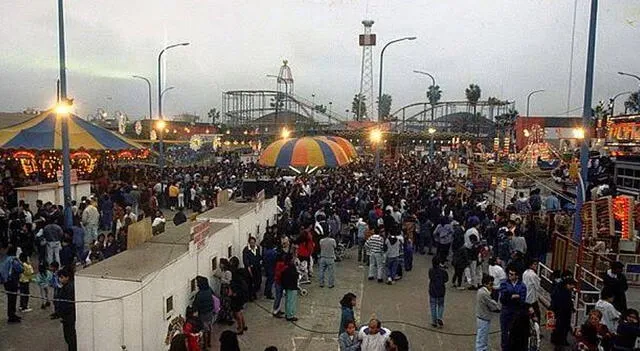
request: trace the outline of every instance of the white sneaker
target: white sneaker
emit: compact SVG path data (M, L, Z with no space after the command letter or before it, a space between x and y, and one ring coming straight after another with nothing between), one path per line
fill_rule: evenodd
M30 312L34 311L30 308L28 307L25 309L20 309L20 311L24 313Z

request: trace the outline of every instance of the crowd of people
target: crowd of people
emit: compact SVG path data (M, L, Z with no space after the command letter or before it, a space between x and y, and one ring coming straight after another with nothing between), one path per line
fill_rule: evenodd
M413 269L413 255L434 255L428 276L431 325L435 329L445 328L445 295L449 289L476 290L476 350L487 350L492 314L500 313L501 346L503 350L540 350L542 325L540 300L542 289L537 264L546 260L553 231L566 229L570 222L554 194L543 199L537 190L526 196L522 193L503 211L485 204L482 197L457 190L457 185L465 180L447 168L448 160L442 157L431 159L411 155L385 161L379 173L374 172L374 163L367 159L318 174L293 176L230 157L207 166L168 167L162 172L151 166L108 166L94 180L91 197L80 199L73 207L74 226L64 229L63 209L56 205L38 203L34 212L7 190L0 205L0 236L4 244L1 257L3 283L9 297L9 322L20 322L15 308L17 292L28 295L29 282L35 281L41 292L43 308L49 308L49 289L59 298L70 302L75 267L106 259L127 248L127 227L144 217L151 217L154 229L162 227L166 221L162 211L178 212L173 221L177 226L186 221L184 208L198 213L214 206L219 191L241 192L243 179L268 176L275 180L274 189L282 215L277 224L269 228L260 242L251 237L240 257L221 259L212 277L197 277L198 292L183 321L173 326L167 341L172 350L197 350L211 348L214 323L235 325L235 332L223 331L220 341L223 350L238 350L237 336L249 331L243 311L245 304L261 297L272 300L272 316L293 323L297 322L298 297L317 275L319 288L332 288L340 284L335 273L338 249L354 246L359 266L368 266L367 278L371 281L394 286ZM624 350L639 332L637 311L627 308L624 298L627 285L619 263L614 263L604 279L606 286L592 316L576 333L577 341L587 350L607 349ZM340 301L341 315L338 337L340 350L409 350L409 342L404 334L384 328L379 320L357 321L353 312L356 296L350 293ZM554 313L555 327L550 342L559 347L568 344L575 285L571 272L556 272L549 310ZM72 303L61 306L55 298L53 317L61 316L64 325L71 326L73 319L68 308ZM76 337L70 327L65 327L65 340ZM21 311L25 313L31 308L21 300ZM12 269L16 254L21 268ZM29 268L31 262L37 262L38 269Z

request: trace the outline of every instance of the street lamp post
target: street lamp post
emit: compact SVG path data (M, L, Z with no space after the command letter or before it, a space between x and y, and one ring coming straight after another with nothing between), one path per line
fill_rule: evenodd
M527 119L529 117L529 113L530 101L531 96L537 93L544 92L544 89L539 89L541 90L536 90L529 93L527 97L526 111L526 115Z
M161 97L162 93L162 69L161 62L163 54L168 50L176 47L183 46L187 46L191 43L186 42L170 45L161 50L158 56L158 104L158 118L163 121L162 101ZM164 167L164 152L163 133L160 133L159 138L159 165L162 171Z
M432 81L432 86L436 87L436 82L434 76L429 73L424 71L415 70L412 72L419 74L425 75L430 77ZM433 122L435 118L434 117L434 105L432 105L431 110L431 121ZM427 98L428 100L428 97Z
M136 75L132 75L133 78L135 78L143 80L147 83L148 87L148 96L149 114L149 119L152 119L152 92L151 83L149 79L145 77Z
M591 0L590 19L588 42L585 84L583 107L583 120L584 138L581 143L580 154L580 174L583 181L588 183L588 163L589 159L590 127L590 122L592 115L592 100L595 52L598 0ZM581 210L586 197L585 191L581 189L585 186L577 186L577 192L578 194L576 204L574 235L575 240L582 243L582 225Z
M316 108L315 101L315 94L312 94L312 118L315 123L315 112Z
M389 42L385 45L381 51L380 57L379 81L378 106L378 123L380 124L382 121L382 115L380 105L382 95L383 79L383 63L384 53L387 47L392 44L395 43L407 40L414 40L417 38L414 36L410 37L405 37L393 40ZM379 173L380 155L380 147L376 147L376 175L380 174Z
M66 65L65 39L64 22L64 7L63 0L58 0L58 23L59 47L60 101L56 110L57 118L61 119L62 158L63 187L64 207L64 221L65 227L70 228L73 224L71 204L71 170L70 157L69 134L68 120L70 117L71 102L67 96Z
M637 75L624 72L618 72L619 75L627 76L632 77L636 79L640 82L640 76Z
M430 149L429 151L430 159L433 160L434 154L434 135L436 131L436 129L434 128L430 128L429 127L428 132L430 136Z
M612 117L614 116L615 108L615 100L620 96L628 94L632 94L632 92L630 91L625 91L627 92L622 92L615 95L614 97L610 98L610 117Z

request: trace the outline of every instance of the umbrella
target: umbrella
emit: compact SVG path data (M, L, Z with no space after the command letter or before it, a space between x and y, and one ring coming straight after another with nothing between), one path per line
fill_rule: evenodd
M352 160L356 159L358 156L357 152L355 148L352 144L351 142L344 138L336 136L319 136L315 138L317 138L321 140L326 139L327 139L336 143L342 148L349 159Z
M131 150L144 149L144 147L117 134L84 120L72 113L67 117L60 117L52 110L48 110L26 121L0 130L0 149L58 150L62 150L62 139L61 134L62 118L68 118L69 143L71 150L96 150L100 151L109 150Z
M261 154L259 160L259 164L270 167L286 168L293 167L335 167L342 166L350 162L349 158L338 144L328 139L319 139L308 137L296 138L281 139L276 141L265 148Z

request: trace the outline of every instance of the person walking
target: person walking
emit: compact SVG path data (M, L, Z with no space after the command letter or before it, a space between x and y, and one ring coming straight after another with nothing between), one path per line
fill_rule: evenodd
M63 237L63 231L61 227L55 223L51 222L45 226L43 230L44 237L46 241L47 251L47 262L50 264L54 262L60 262L61 241Z
M288 256L287 261L287 268L282 272L281 281L285 294L285 316L287 321L294 322L298 320L296 316L297 309L298 289L299 291L298 283L299 275L296 268L293 257Z
M320 248L319 273L319 277L320 287L324 287L325 275L326 275L328 285L329 289L334 287L335 273L335 250L337 246L335 239L329 236L326 236L320 240L319 244Z
M383 250L385 241L381 234L384 230L379 228L380 232L375 233L365 242L365 248L369 255L369 265L368 280L372 280L377 278L378 283L383 283L384 265L384 250Z
M82 212L82 217L81 222L83 227L85 231L85 234L88 238L85 240L92 242L96 241L98 234L98 230L100 222L100 214L93 199L88 204L86 208Z
M510 327L513 320L524 308L525 304L527 289L526 287L519 278L517 270L512 264L507 267L507 279L502 282L500 286L500 300L502 307L500 319L501 329L501 345L503 351L509 351L509 337ZM510 350L513 351L519 351L517 350Z
M21 318L16 314L19 279L23 269L22 263L15 257L16 253L16 248L3 241L0 245L0 283L2 283L7 296L7 309L8 323L21 323Z
M29 285L30 287L30 282L34 280L34 270L29 260L29 256L24 252L20 254L20 260L23 266L23 270L21 274L19 279L20 297L20 311L24 313L25 312L31 312L32 310L29 306L29 298L30 292Z
M628 285L626 277L623 272L624 266L622 262L617 261L610 264L610 269L603 275L603 288L607 288L611 290L614 296L613 304L617 311L627 311L626 291L628 290Z
M399 279L400 257L402 248L403 240L402 236L396 235L396 233L392 233L385 241L386 249L387 282L388 285L392 285L394 281Z
M266 278L264 290L264 294L265 298L274 300L273 292L275 275L275 269L277 257L277 252L275 246L274 240L270 238L262 241L262 250L263 248L262 260L265 272Z
M444 304L446 288L445 284L448 280L448 272L443 268L443 264L437 255L432 258L432 267L429 271L429 291L432 325L435 328L442 328L444 324L443 325Z
M256 238L251 236L248 240L248 245L243 249L242 254L244 267L247 269L251 277L250 296L250 301L257 299L257 294L260 289L262 281L262 269L261 265L262 261L260 251L256 244Z
M68 346L68 351L77 351L77 340L75 323L76 321L75 298L74 284L72 275L70 271L66 269L60 270L58 275L62 286L58 291L56 298L58 302L56 311L60 317L62 322L64 338Z
M540 278L537 273L538 265L537 259L531 259L529 262L528 267L523 274L522 280L525 285L527 289L526 294L526 298L525 302L528 307L532 307L534 311L536 317L538 321L541 320L541 314L539 305L538 300L542 290L540 283L541 282Z
M559 347L568 346L567 335L571 329L571 319L574 311L573 306L572 291L575 287L576 282L571 276L562 280L561 284L554 291L551 296L551 303L550 310L554 312L556 325L551 335L551 343Z
M281 303L283 295L284 290L282 286L282 274L288 266L287 257L290 255L287 253L282 253L277 256L274 272L274 277L275 297L273 307L272 315L277 318L281 318L284 316L284 312L281 311Z
M491 297L494 284L494 279L491 275L484 274L482 278L482 287L476 292L476 320L477 328L475 346L475 351L488 351L488 339L490 328L492 313L500 311L500 305Z

